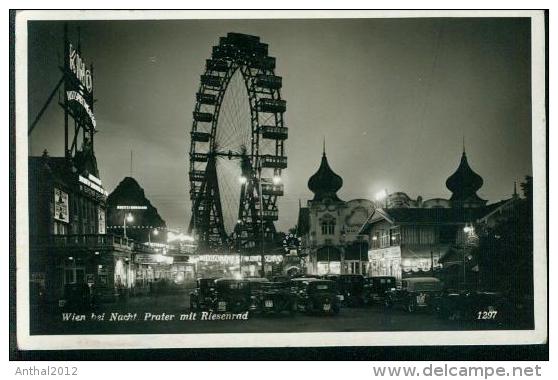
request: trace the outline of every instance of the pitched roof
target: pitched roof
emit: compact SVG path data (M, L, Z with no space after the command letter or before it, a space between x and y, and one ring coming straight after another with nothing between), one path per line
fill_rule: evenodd
M52 157L45 154L45 155L37 157L38 156L30 156L28 159L28 165L30 174L33 171L37 172L44 170L48 171L52 177L56 181L68 184L67 180L76 176L72 171L72 163L64 157Z
M383 210L395 223L399 224L403 223L412 224L437 224L441 223L445 224L452 223L463 223L472 222L486 213L485 208L398 208L396 209L389 209Z
M460 224L473 222L490 212L500 204L498 204L474 208L405 208L377 209L363 227L360 233L367 233L371 225L382 220L386 220L393 224Z
M114 225L118 226L122 224L121 215L126 213L126 211L116 209L118 205L127 205L132 206L137 205L146 206L146 209L135 212L138 225L145 225L159 227L166 227L166 223L159 214L157 208L155 208L147 198L143 189L133 177L125 177L109 195L107 199L107 219L108 225Z

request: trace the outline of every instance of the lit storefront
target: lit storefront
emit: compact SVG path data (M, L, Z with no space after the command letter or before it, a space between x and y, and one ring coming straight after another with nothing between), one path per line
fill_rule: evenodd
M332 274L341 274L341 250L333 246L326 246L321 248L316 251L315 260L315 273L319 275Z
M398 280L400 280L402 276L401 265L401 249L398 245L394 247L389 247L378 249L373 249L368 252L369 263L369 269L368 274L371 276L394 276Z
M371 249L368 253L370 263L368 272L370 276L394 276L398 280L409 277L418 277L431 276L433 272L432 265L435 272L440 268L439 259L440 255L448 249L447 246L441 248L437 247L435 251L425 248L404 247L398 246L394 246L378 249Z
M236 254L197 254L189 256L189 263L194 265L196 277L233 277L239 274L240 255ZM246 255L242 257L241 271L243 277L255 277L259 276L261 265L261 255ZM277 254L265 255L265 269L266 273L272 273L274 265L283 263L283 255Z
M195 268L194 264L188 262L178 261L177 262L176 257L174 262L170 269L170 278L175 285L180 286L185 286L195 281Z

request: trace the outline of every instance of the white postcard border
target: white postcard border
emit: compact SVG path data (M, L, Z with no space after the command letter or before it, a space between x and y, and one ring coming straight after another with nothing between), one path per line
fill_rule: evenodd
M103 11L21 11L16 16L15 90L16 100L16 226L17 345L21 350L165 348L266 347L370 346L499 345L537 344L547 342L547 305L547 176L545 78L545 36L544 15L542 11L386 11ZM478 331L354 332L286 333L250 333L110 335L29 335L29 263L27 154L27 128L28 124L27 103L27 21L33 20L160 19L196 18L201 19L340 18L468 17L532 17L532 145L534 216L534 272L535 330Z

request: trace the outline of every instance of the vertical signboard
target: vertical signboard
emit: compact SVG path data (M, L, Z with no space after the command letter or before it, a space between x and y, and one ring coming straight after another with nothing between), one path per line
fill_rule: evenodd
M94 154L94 135L96 131L96 122L93 109L94 107L94 88L93 65L87 65L82 53L78 28L78 39L75 45L68 40L68 24L64 25L64 65L62 69L64 78L64 122L65 144L65 157L74 157L79 149L86 156ZM75 121L73 134L70 132L69 117ZM98 177L98 172L96 167L96 163L93 161L94 170L87 170L94 175ZM82 136L80 148L79 137Z
M98 234L106 234L106 225L105 210L101 207L99 205L98 210Z
M86 65L78 50L70 43L68 43L66 62L66 74L65 79L66 97L73 112L74 116L78 116L81 121L84 122L95 130L96 122L93 112L93 81L91 68Z
M66 222L64 223L69 223L69 209L68 194L65 192L57 188L54 188L54 218L59 221Z

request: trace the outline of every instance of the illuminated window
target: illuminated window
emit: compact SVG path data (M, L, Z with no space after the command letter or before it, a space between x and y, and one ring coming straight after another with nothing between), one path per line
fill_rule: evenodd
M390 246L390 234L389 230L380 230L379 233L379 246L380 248L384 248Z
M54 223L54 231L53 231L55 235L64 235L68 234L68 228L66 224L56 221Z
M394 228L390 230L390 244L391 246L395 246L399 245L401 241L400 238L401 238L400 233L400 229L398 228Z

